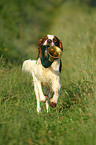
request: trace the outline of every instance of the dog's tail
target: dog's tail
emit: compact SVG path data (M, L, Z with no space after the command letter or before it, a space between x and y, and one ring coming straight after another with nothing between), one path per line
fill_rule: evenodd
M23 62L22 71L23 71L27 72L32 73L33 69L34 68L37 61L35 60L26 60Z

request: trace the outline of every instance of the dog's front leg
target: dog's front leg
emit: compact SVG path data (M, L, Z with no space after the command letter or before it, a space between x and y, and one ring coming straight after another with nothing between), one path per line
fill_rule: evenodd
M34 90L36 95L37 103L37 112L40 112L41 110L40 105L40 101L45 101L46 99L46 97L44 95L42 90L41 83L37 78L38 77L35 77L34 73L32 73L33 77L34 86Z
M47 99L46 102L46 106L47 114L49 109L49 104Z
M40 100L39 96L38 87L36 81L34 81L34 90L36 95L37 103L37 112L39 113L41 111L40 104Z
M52 107L56 107L58 99L60 95L60 90L61 86L60 83L58 84L53 88L54 94L52 99L50 99L50 106ZM57 86L57 87L56 88L56 86Z
M50 106L52 107L56 107L59 96L58 89L54 94L52 99L50 99Z
M41 83L42 82L38 81L38 88L40 99L40 101L44 101L42 102L46 101L46 98L44 94L43 93Z
M36 95L37 103L37 112L39 113L41 111L40 102L39 91L38 86L39 88L38 83L38 81L34 74L35 73L32 73L33 77L34 86L34 90Z

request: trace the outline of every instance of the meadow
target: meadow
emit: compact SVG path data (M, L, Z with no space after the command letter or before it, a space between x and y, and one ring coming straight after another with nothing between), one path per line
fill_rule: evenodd
M20 2L19 0L15 1L10 0L7 3L6 0L1 0L0 3L0 145L59 145L96 145L96 7L91 7L87 5L76 2L70 2L72 1L65 2L57 0L55 1L42 1L41 4L38 4L38 0L32 2L24 0ZM62 57L61 56L62 61L61 84L62 84L61 93L59 98L58 103L56 108L51 108L49 113L46 112L45 104L43 101L41 104L41 113L38 114L36 111L36 99L32 80L32 76L22 72L22 64L25 59L36 59L37 57L38 40L47 34L53 34L57 36L62 41L64 49ZM43 4L45 7L44 9Z

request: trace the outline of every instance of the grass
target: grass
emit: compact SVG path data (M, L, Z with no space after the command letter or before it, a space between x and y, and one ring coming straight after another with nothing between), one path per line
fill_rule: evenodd
M26 74L23 74L21 70L22 63L11 63L9 60L6 64L6 57L1 57L0 60L0 145L23 145L40 144L48 145L52 144L61 145L96 145L96 82L96 32L96 12L95 8L91 8L84 5L79 5L71 2L67 2L62 5L58 11L58 15L52 23L51 29L45 32L57 35L61 40L63 42L64 50L62 57L63 67L61 75L61 81L62 85L60 98L59 98L57 106L55 109L51 108L49 113L46 113L45 103L41 103L42 110L40 114L37 114L36 109L36 99L32 82L32 77ZM36 57L37 51L34 44L28 44L28 48L26 51L25 47L23 53L28 54L26 58L31 56L32 59ZM22 47L23 43L19 37L20 46ZM8 55L11 57L11 49ZM15 56L19 59L19 53ZM15 51L12 51L13 55L15 55ZM25 30L27 29L25 26Z

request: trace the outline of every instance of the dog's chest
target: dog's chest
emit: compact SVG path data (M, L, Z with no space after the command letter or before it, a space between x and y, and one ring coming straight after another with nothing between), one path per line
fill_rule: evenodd
M38 80L40 80L40 82L47 86L50 86L51 84L54 80L55 79L56 80L60 74L59 71L59 61L52 62L54 63L48 68L44 68L42 65L40 60L38 60L37 63L36 67L35 65L34 73Z

